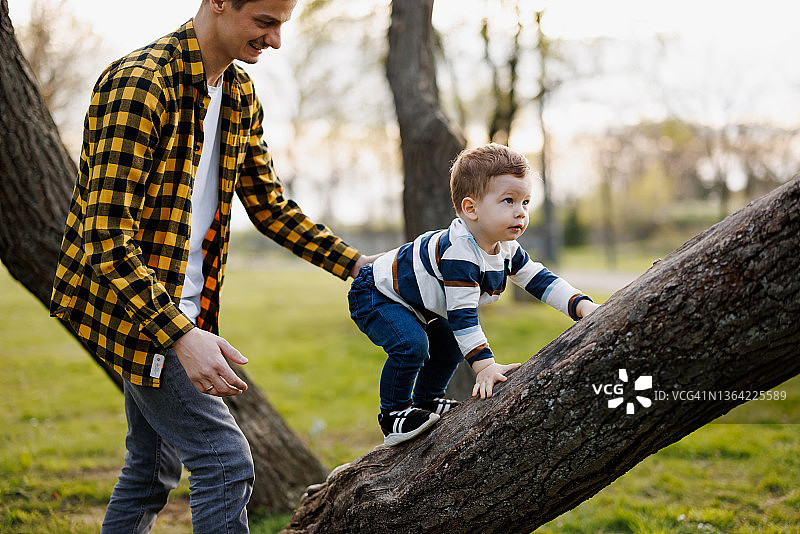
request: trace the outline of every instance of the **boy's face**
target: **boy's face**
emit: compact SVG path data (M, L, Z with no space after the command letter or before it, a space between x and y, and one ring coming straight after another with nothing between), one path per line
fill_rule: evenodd
M528 208L531 196L532 182L528 175L522 178L510 175L501 175L491 179L489 186L484 197L479 200L475 200L468 197L462 204L462 212L471 221L470 228L479 245L488 252L496 254L498 242L514 240L521 236L527 228L529 221Z

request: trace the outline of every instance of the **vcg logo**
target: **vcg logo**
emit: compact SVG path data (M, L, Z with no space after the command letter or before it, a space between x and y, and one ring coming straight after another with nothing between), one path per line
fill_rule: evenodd
M621 381L613 384L592 384L593 391L597 395L603 394L611 398L608 401L608 408L614 409L626 403L626 414L633 414L635 411L635 404L632 399L626 402L626 398L633 397L642 406L646 408L652 406L652 399L641 395L626 395L626 389L630 389L628 374L626 369L619 369L618 378ZM652 389L652 376L646 375L637 378L633 384L633 392L642 391Z

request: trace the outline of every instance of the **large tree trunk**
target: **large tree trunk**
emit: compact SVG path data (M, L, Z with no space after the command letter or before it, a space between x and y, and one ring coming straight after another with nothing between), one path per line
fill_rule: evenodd
M515 371L490 400L470 401L446 414L428 435L394 449L381 446L334 473L322 484L310 490L285 532L366 533L526 533L580 504L650 455L745 402L736 392L767 390L800 373L800 255L800 177L756 201L690 241L621 290L592 315L573 326ZM681 391L732 392L729 398L713 402L688 401L672 395ZM615 395L594 392L605 384L620 384L624 391L619 407L611 408L609 402ZM652 388L634 392L634 377L651 376ZM621 370L627 370L630 382L620 382Z
M433 0L405 0L392 3L391 25L388 33L389 47L386 68L387 76L394 98L400 132L404 177L403 201L406 238L410 240L427 231L447 227L454 216L449 187L449 169L452 162L465 145L463 137L451 127L440 106L433 49L434 35L431 19Z
M0 259L6 266L10 274L44 304L48 306L62 236L77 169L62 143L56 127L40 93L28 64L20 52L8 14L7 0L1 0L0 8ZM95 360L119 388L123 387L121 377L92 355Z
M61 141L55 125L39 93L28 65L20 52L8 14L7 0L0 0L0 257L12 276L19 281L44 304L48 306L64 225L77 171ZM325 477L327 471L302 442L287 426L250 378L238 370L250 387L245 394L228 401L228 406L250 442L256 467L257 480L250 503L251 508L266 508L278 511L289 511L293 509L306 486ZM121 378L95 358L120 387Z
M466 141L451 125L440 106L434 54L434 31L431 20L433 0L404 0L393 2L390 28L388 33L389 49L386 66L387 78L393 93L400 132L404 179L403 203L406 239L411 241L424 232L447 227L455 216L450 194L449 170L453 160L465 147ZM462 399L470 396L475 375L465 361L458 368L448 388L448 397Z

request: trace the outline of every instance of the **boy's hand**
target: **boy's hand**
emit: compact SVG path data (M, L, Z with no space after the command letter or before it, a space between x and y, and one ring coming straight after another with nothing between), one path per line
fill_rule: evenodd
M519 363L505 364L505 365L496 363L492 357L488 359L479 361L474 364L473 368L477 373L475 386L473 387L472 396L475 397L480 394L480 398L484 399L492 396L494 383L507 381L506 372L518 368L521 364Z
M597 309L599 305L589 300L581 300L578 304L576 310L577 315L582 318L587 316Z

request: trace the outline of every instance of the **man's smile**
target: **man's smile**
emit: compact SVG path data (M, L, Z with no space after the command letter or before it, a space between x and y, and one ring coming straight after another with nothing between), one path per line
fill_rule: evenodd
M247 44L251 47L258 53L260 54L264 49L269 48L266 46L262 46L257 43L253 41L251 41Z

